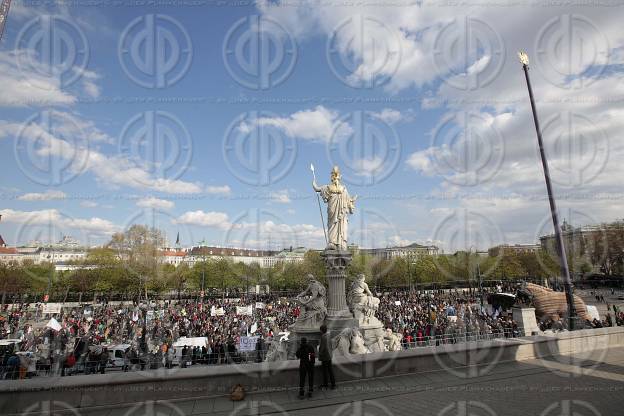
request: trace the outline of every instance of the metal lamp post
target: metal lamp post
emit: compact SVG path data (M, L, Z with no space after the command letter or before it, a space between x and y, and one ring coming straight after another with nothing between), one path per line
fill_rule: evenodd
M561 232L555 200L553 195L549 172L548 163L545 154L541 132L528 71L529 69L529 60L528 55L524 52L519 52L518 56L523 66L526 81L531 105L533 118L536 130L540 155L542 163L548 196L555 235L557 252L560 259L560 271L563 278L569 318L569 330L573 330L582 328L574 303L573 290L573 284L570 275L563 238Z

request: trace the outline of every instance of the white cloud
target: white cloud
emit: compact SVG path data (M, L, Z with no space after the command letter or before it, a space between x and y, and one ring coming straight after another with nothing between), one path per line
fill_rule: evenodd
M40 71L19 68L16 63L19 56L24 57L28 55L28 51L21 50L15 51L11 50L7 51L0 51L0 85L2 85L3 90L0 96L0 107L24 107L32 105L70 105L76 103L77 97L61 89L60 83L52 78L42 75L45 70Z
M375 157L368 158L354 159L351 164L352 169L353 169L355 174L359 176L374 176L379 174L383 172L384 164L384 160L379 156L373 156Z
M324 244L324 234L322 228L308 224L296 224L292 225L271 220L266 220L257 222L246 222L232 225L229 229L226 235L226 245L247 248L268 249L277 249L291 246L295 247L304 244L307 246L320 246Z
M80 204L80 206L87 208L93 208L98 206L98 204L96 202L92 201L82 201Z
M161 199L154 197L146 197L148 198L143 198L137 201L136 206L143 208L151 208L165 210L169 210L176 206L174 202L169 200Z
M9 209L0 210L3 222L12 223L21 225L19 234L27 235L32 230L44 228L61 232L66 235L80 236L84 240L88 240L93 237L109 236L115 232L119 231L119 227L107 220L98 217L86 218L75 218L56 209L50 209L34 211L21 211Z
M412 111L405 113L395 109L386 108L378 112L370 112L371 117L378 119L388 124L392 125L398 123L402 121L409 121L413 120L414 116Z
M230 228L232 224L230 223L228 215L222 212L205 212L201 210L195 211L188 211L175 220L174 223L178 224L182 224L202 226L224 229Z
M431 176L436 172L432 160L432 155L434 151L430 147L428 149L412 153L406 160L406 164L413 169L427 176Z
M95 72L81 69L81 83L82 89L76 88L69 90L61 86L60 77L49 76L48 73L62 73L63 69L59 67L48 68L38 61L35 51L24 49L15 49L17 50L0 51L0 85L4 86L0 97L0 107L18 107L64 105L72 105L76 103L78 98L75 91L82 92L92 98L97 98L100 93L100 87L96 83L100 77ZM28 62L29 65L18 66L18 62Z
M49 190L42 193L27 193L17 197L18 200L25 201L43 201L54 200L65 199L67 195L61 191Z
M271 201L278 203L284 204L288 204L292 202L290 198L289 192L287 189L283 189L285 190L282 190L271 192L270 197Z
M89 172L93 174L100 183L110 187L118 187L122 186L165 193L184 194L201 193L203 188L200 184L174 179L157 177L147 169L122 155L107 155L95 149L90 143L97 142L111 142L110 137L96 128L92 122L83 120L77 116L54 110L46 113L49 120L53 120L54 128L48 131L48 126L36 120L26 124L0 122L0 138L20 135L34 150L32 155L48 159L52 157L62 159L63 163L69 162L69 171L77 175Z
M206 186L205 192L209 194L219 194L228 195L231 193L231 189L228 185L224 185L222 186Z
M312 109L299 111L285 117L262 117L243 123L239 126L239 130L244 133L247 133L257 126L266 127L272 127L281 131L289 137L306 140L322 142L327 142L333 138L341 138L351 133L351 129L348 123L340 122L338 112L328 109L320 105Z

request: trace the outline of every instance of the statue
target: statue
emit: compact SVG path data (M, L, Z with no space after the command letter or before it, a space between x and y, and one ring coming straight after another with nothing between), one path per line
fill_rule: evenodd
M391 329L389 327L386 331L385 337L387 340L387 350L390 351L400 351L403 349L401 345L402 334L398 333L393 333Z
M301 307L301 311L295 325L301 327L311 327L318 328L323 322L327 313L326 302L326 290L324 286L314 278L313 274L308 274L307 276L309 283L306 289L296 297L296 301L300 303Z
M369 351L364 344L364 341L361 334L358 329L352 328L344 328L335 338L332 343L332 347L335 356L344 356L369 353Z
M352 198L350 197L346 187L341 182L341 176L338 167L334 166L331 175L331 184L318 187L314 178L313 183L313 189L320 194L327 206L327 211L328 249L347 250L348 219L348 215L354 213L356 197Z
M349 293L347 297L348 304L351 311L360 324L376 324L380 322L375 317L375 312L378 308L380 303L379 298L373 296L365 280L365 274L359 274L356 278L352 285Z
M275 336L270 343L266 356L265 360L269 362L282 361L287 360L288 341L283 341L283 337L278 340Z
M382 328L378 328L374 333L371 340L370 344L366 345L370 353L378 352L385 352L386 348L384 340L384 335L385 333Z

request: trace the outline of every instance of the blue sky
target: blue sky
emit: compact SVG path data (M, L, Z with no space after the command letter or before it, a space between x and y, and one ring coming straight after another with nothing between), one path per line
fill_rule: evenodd
M351 241L366 247L414 242L439 244L447 251L469 247L483 249L498 243L533 242L538 235L552 231L522 72L514 53L526 48L535 63L531 68L562 215L578 225L620 218L621 132L622 116L622 34L617 22L621 8L610 8L447 7L408 2L366 7L316 6L306 1L288 5L272 2L236 7L209 2L177 7L84 6L36 8L14 2L0 48L0 83L9 87L0 99L1 233L10 246L70 234L88 244L100 244L133 223L146 223L163 228L172 244L178 231L184 246L205 239L212 244L268 248L292 245L323 247L317 200L310 188L312 162L320 182L327 182L332 164L341 166L350 193L360 195L357 212L351 219ZM593 52L577 52L576 43L592 44ZM567 25L579 28L567 37L561 29ZM48 39L52 39L75 48L69 52ZM276 165L264 176L263 167Z

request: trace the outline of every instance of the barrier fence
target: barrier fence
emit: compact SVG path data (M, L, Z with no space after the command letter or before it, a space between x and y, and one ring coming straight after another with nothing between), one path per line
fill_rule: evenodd
M269 344L264 344L264 347L253 351L217 353L209 353L201 355L188 355L184 357L177 356L170 359L164 354L147 354L137 357L128 358L122 361L110 359L90 359L88 354L84 354L77 358L76 363L71 366L59 361L40 360L26 369L20 365L8 365L4 359L0 366L0 379L19 379L37 377L69 376L81 374L103 374L110 371L146 371L170 368L178 368L182 370L191 366L212 365L241 365L252 363L263 362L266 358ZM407 350L430 347L461 344L470 342L489 341L496 339L513 338L524 336L523 332L519 330L507 329L490 333L475 332L442 334L434 336L428 336L409 342L405 340L400 340L400 350Z

